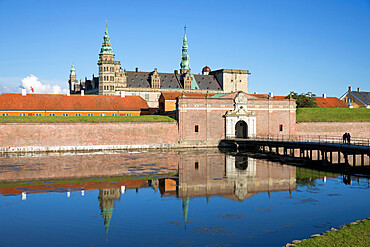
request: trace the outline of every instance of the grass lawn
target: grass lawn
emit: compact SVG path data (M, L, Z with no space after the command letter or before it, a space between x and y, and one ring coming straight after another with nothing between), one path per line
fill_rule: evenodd
M370 246L370 220L365 220L356 225L346 225L341 228L337 231L331 231L326 234L317 237L304 240L299 244L295 245L298 246L306 247L317 246L341 246L345 247L350 246Z
M78 123L82 122L91 123L120 122L175 122L177 121L167 116L153 115L145 115L141 116L0 116L0 123Z
M299 122L363 122L370 121L370 109L360 108L355 109L345 108L298 108L296 114L296 121Z

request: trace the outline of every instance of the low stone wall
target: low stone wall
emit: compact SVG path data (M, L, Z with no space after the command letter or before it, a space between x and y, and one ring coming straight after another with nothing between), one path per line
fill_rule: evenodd
M321 135L326 135L332 137L340 137L346 132L350 133L352 138L370 138L370 122L304 122L296 124L296 130L295 135L310 135L314 136Z
M149 122L141 123L132 122L128 123L65 123L31 124L0 124L0 152L31 152L54 151L83 151L117 149L146 148L157 148L174 147L178 145L179 137L177 123L159 122Z

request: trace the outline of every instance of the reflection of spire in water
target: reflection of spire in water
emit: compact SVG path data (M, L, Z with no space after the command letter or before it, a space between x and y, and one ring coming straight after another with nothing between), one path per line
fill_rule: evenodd
M186 230L186 226L188 214L189 202L189 197L185 197L187 198L182 198L182 202L183 214L185 226L185 232Z
M104 225L106 230L106 234L108 234L109 226L110 228L110 223L112 216L114 208L115 200L120 198L121 192L120 194L120 189L116 188L111 188L113 189L105 189L99 190L99 194L98 199L100 202L100 207L104 222Z

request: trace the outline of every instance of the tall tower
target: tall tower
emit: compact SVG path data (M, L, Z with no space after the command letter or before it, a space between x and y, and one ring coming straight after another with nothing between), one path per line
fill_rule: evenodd
M98 68L99 66L99 94L108 95L115 95L115 71L120 69L120 62L114 62L114 54L111 46L110 39L107 28L107 23L106 28L101 49L99 55Z
M190 65L189 60L188 49L186 33L186 25L184 28L184 35L182 49L182 60L180 64L180 71L181 73L185 73L189 71L190 73Z
M70 93L75 93L75 92L80 90L80 88L78 86L78 81L76 79L75 69L73 63L72 66L70 70L69 81L68 81L69 83L69 87Z

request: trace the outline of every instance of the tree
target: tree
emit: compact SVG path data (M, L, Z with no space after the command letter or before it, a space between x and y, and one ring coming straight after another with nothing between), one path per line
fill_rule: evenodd
M297 108L313 108L318 107L317 102L316 104L316 99L313 97L316 95L311 92L303 93L299 94L293 91L291 91L289 95L284 98L286 99L290 99L288 98L295 99L296 99L296 102Z

